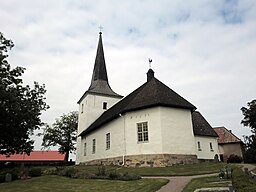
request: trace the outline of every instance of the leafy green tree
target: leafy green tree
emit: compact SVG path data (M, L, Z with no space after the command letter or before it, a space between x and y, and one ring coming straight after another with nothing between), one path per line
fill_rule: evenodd
M67 162L69 158L69 153L75 151L75 146L77 135L78 117L78 113L79 112L75 111L67 114L64 114L58 119L53 123L52 127L48 125L45 126L43 133L42 133L38 135L43 135L43 140L42 145L46 148L50 147L51 146L59 146L59 152L63 154L65 153L65 161Z
M256 100L252 100L252 101L247 103L248 108L244 107L241 108L241 110L244 116L243 120L240 122L245 126L250 127L253 134L249 136L244 136L245 146L246 144L245 155L245 161L249 163L255 163L256 161Z
M7 54L9 50L15 46L12 41L5 38L0 31L0 154L4 154L8 155L16 153L21 153L25 152L29 154L33 147L34 141L29 138L33 133L35 129L39 129L42 124L43 124L40 118L41 112L49 108L49 106L45 103L45 99L44 95L46 91L45 89L45 85L41 86L36 82L34 82L34 86L32 89L27 85L23 85L21 77L24 72L25 68L19 67L12 69L10 65L7 60L8 55Z

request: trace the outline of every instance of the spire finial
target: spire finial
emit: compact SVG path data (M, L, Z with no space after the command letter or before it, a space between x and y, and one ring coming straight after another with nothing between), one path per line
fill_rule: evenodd
M101 25L98 27L100 30L99 34L100 34L101 36L103 27Z
M151 60L149 57L148 61L149 59L149 69L151 69L152 58Z

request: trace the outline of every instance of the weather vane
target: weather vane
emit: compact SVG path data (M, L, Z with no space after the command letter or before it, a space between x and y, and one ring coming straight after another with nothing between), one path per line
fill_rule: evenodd
M148 61L149 59L149 68L151 69L152 58L151 60L149 57Z
M100 33L102 33L103 26L102 28L101 24L98 28L100 29Z

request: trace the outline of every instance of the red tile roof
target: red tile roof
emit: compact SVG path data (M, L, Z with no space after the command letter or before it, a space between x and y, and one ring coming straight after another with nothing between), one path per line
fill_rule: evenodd
M239 138L234 135L231 131L224 127L216 127L214 128L213 128L216 133L217 133L219 137L217 139L219 144L234 143L242 142Z
M62 154L57 151L32 151L29 156L26 154L25 153L21 154L14 154L9 157L6 157L6 155L0 155L0 161L64 161L65 154Z

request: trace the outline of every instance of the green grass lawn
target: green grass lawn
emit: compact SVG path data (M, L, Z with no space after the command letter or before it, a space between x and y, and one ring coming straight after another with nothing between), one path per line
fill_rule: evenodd
M105 167L107 172L115 171L119 173L124 173L128 172L129 174L133 174L143 176L181 176L198 175L203 174L214 173L219 172L219 170L224 168L226 164L222 163L199 163L201 164L186 165L182 165L167 167L144 167L132 168L108 166ZM93 174L98 172L98 166L87 166L79 165L74 167L80 171L83 172L91 173Z
M228 187L229 181L232 181L229 179L220 179L219 177L213 176L215 177L210 177L198 178L192 179L190 183L186 186L182 192L193 192L197 189L202 188L219 187Z
M53 175L44 175L46 176L37 177L27 180L17 180L12 182L6 183L0 183L0 191L7 192L52 192L50 191L59 192L112 192L116 191L131 192L135 191L146 192L154 192L159 189L169 181L165 179L144 179L133 181L127 181L107 180L85 179L74 179Z

